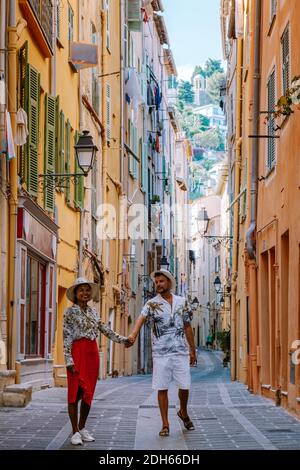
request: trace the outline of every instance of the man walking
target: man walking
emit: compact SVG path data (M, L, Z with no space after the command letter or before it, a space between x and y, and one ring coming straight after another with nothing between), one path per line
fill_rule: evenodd
M146 303L134 326L133 332L128 338L129 343L133 344L143 324L147 322L151 328L152 332L153 376L152 386L158 393L158 400L162 421L162 428L158 435L163 436L169 436L168 405L168 391L171 380L174 380L179 389L180 409L177 414L182 421L186 429L193 430L194 426L188 415L187 408L191 380L190 365L195 365L197 361L193 332L191 326L191 311L185 298L174 295L171 291L175 291L176 283L174 277L169 271L162 269L152 273L151 278L155 284L157 295Z

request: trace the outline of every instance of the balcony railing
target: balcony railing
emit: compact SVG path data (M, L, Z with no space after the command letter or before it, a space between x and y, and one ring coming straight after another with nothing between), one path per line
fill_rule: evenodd
M29 1L44 32L48 42L51 48L52 42L52 23L53 13L51 4L51 0L29 0Z
M53 13L52 4L51 0L19 0L19 3L25 18L27 21L29 29L31 30L43 52L46 57L51 57L52 53L52 35Z

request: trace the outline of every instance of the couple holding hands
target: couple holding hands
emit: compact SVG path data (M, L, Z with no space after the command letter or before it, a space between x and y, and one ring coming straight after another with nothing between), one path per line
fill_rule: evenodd
M95 440L85 427L86 422L90 409L99 373L99 354L97 342L99 331L113 341L125 344L125 347L132 347L142 327L145 323L151 327L153 368L152 388L158 392L158 400L162 421L162 428L158 434L162 437L169 436L168 407L168 389L173 378L179 389L178 393L180 404L180 408L177 414L182 421L186 429L193 430L194 426L188 415L187 408L191 380L190 365L196 365L197 359L193 333L191 325L192 313L185 298L175 295L176 283L174 277L169 271L163 269L152 272L151 277L155 285L156 296L145 304L135 324L132 332L127 338L116 333L100 320L95 309L91 308L87 303L97 296L98 285L90 282L84 278L78 278L75 282L67 291L67 297L73 304L64 314L63 336L64 340L64 353L67 370L68 390L68 408L73 434L71 438L71 444L76 445ZM81 399L80 413L78 421L78 404Z

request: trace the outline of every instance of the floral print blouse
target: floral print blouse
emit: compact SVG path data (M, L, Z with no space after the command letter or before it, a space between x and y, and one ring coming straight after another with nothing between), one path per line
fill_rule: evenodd
M63 330L64 350L65 362L67 367L74 364L72 356L72 345L73 341L83 338L94 340L98 337L99 331L113 341L120 343L126 343L127 338L118 334L111 330L107 324L101 322L95 309L88 306L86 311L82 310L78 305L75 304L66 310L64 314Z
M153 357L174 354L181 354L185 355L189 354L189 347L185 335L184 326L191 324L192 316L192 312L186 299L183 297L172 294L173 298L172 306L159 294L147 302L143 308L141 314L146 317L146 323L150 326L152 334L152 349Z

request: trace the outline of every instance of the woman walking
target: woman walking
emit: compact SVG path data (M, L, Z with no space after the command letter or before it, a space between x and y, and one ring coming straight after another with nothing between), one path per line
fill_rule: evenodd
M128 343L127 338L116 333L100 320L95 309L91 308L88 303L91 299L95 299L99 287L95 284L90 282L85 278L78 278L72 286L67 291L66 295L73 305L65 311L64 318L63 332L64 344L64 353L67 371L68 391L68 410L73 432L71 439L72 445L80 445L84 442L91 442L95 440L85 427L86 422L90 409L99 372L99 353L96 338L98 337L99 331L113 341L120 343ZM79 422L78 419L78 402L81 400Z

